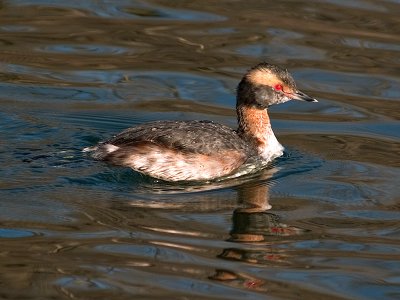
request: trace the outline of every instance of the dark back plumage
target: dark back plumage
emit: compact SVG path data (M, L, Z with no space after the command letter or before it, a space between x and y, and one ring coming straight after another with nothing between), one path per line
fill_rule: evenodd
M171 149L188 153L212 154L220 151L237 150L249 152L249 145L237 135L235 131L229 127L209 121L157 121L142 124L128 129L109 140L104 142L104 144L111 144L117 146L123 145L125 148L142 142L149 142Z

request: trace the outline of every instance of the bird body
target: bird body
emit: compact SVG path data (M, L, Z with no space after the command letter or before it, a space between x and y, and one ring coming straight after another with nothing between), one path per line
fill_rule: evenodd
M245 74L238 87L236 108L239 126L236 131L227 126L209 121L159 121L146 123L127 129L109 140L99 143L96 147L85 148L84 151L92 152L93 159L107 161L116 165L126 166L144 174L167 181L198 181L211 180L232 174L256 162L264 164L283 154L283 147L278 141L273 133L267 108L271 105L284 102L294 99L315 102L318 101L297 90L294 80L287 71L273 65L261 63L251 69Z

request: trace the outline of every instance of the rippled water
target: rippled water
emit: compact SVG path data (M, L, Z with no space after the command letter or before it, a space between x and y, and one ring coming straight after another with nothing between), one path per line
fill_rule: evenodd
M400 129L399 125L400 111L400 2L395 0L237 1L85 1L10 0L0 1L0 299L213 299L400 299L400 293ZM263 60L290 68L301 89L320 100L318 104L291 102L271 109L274 130L287 152L263 172L232 181L201 186L163 183L126 169L95 162L82 154L81 150L130 126L151 120L168 119L209 119L235 127L234 98L236 84L246 69Z

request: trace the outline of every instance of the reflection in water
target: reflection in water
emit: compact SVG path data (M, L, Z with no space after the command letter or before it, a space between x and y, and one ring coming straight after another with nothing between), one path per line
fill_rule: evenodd
M266 211L272 208L269 202L270 197L269 192L271 185L264 181L262 184L256 184L252 183L241 186L238 192L238 202L244 204L244 207L235 209L233 213L233 226L231 232L231 240L235 242L255 242L268 241L268 236L288 236L300 234L301 230L298 228L288 226L280 222L279 216L275 214ZM268 172L268 175L270 176L274 173Z
M275 240L270 237L288 237L302 234L305 230L282 223L278 215L267 211L272 208L269 202L270 197L269 193L270 185L268 181L277 170L271 169L263 173L263 183L246 183L238 188L238 200L239 208L234 209L232 217L232 226L229 241L236 243L262 245L273 244ZM238 248L230 247L223 250L217 257L225 260L238 261L262 266L270 264L272 262L285 262L287 254L283 251L278 252L268 247L251 248L243 247ZM246 273L221 269L217 269L214 275L210 276L209 279L221 281L232 286L262 291L267 289L264 285L266 284L265 280L259 279Z
M209 276L210 279L220 281L233 287L245 288L246 289L251 289L259 291L268 291L267 287L265 286L266 282L262 280L256 278L243 273L237 273L222 269L218 269L213 276Z
M252 209L248 211L240 209L234 210L233 219L233 227L231 233L232 241L239 242L255 242L268 241L268 236L289 236L301 233L300 229L288 226L280 222L280 219L277 215L263 211L256 211Z

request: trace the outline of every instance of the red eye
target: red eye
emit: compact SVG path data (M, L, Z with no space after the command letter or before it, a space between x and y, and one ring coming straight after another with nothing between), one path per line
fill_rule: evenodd
M283 86L280 84L276 84L274 87L275 90L278 91L282 91L283 90Z

